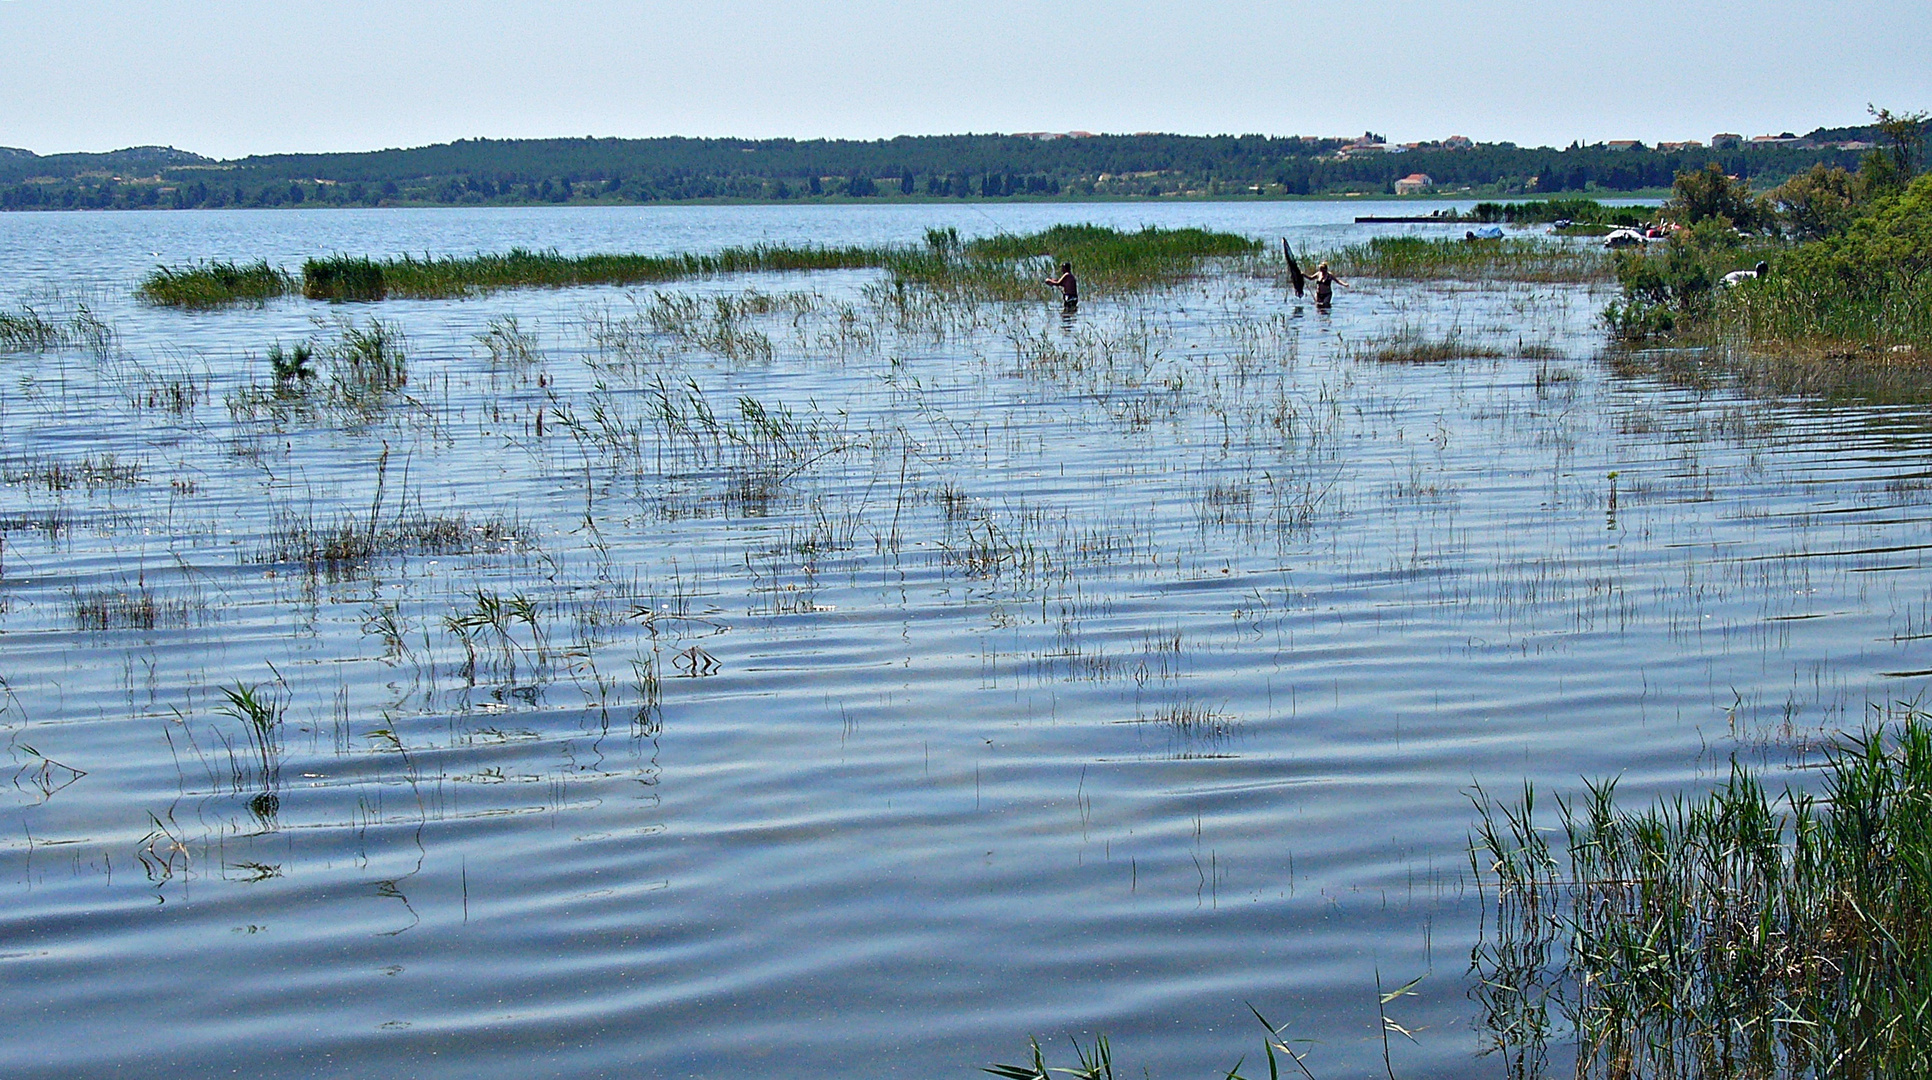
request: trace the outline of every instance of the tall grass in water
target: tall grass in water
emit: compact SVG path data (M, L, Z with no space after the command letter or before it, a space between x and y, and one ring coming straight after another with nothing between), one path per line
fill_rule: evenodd
M1606 283L1615 277L1612 260L1599 248L1540 238L1510 238L1472 241L1452 238L1380 237L1330 253L1328 259L1342 276L1411 280L1506 281L1549 283Z
M601 254L567 257L554 250L539 252L518 248L507 253L420 259L408 256L379 262L349 260L365 295L320 294L311 286L307 294L316 299L446 298L480 294L511 288L639 284L737 273L803 271L878 267L888 261L891 249L859 247L828 248L761 245L747 248L730 248L710 254L643 255L639 254ZM307 267L321 268L322 264L313 260Z
M730 248L707 254L597 254L578 256L517 248L501 254L385 259L342 255L306 260L300 284L305 297L330 301L376 301L388 298L438 299L477 295L510 288L640 284L741 273L815 271L890 267L900 279L972 289L1000 299L1038 296L1037 260L1047 257L1073 261L1082 279L1107 291L1131 290L1172 282L1191 273L1202 258L1252 254L1260 243L1241 236L1195 229L1145 229L1135 234L1091 225L1063 225L1030 235L1003 235L962 243L952 233L950 242L917 249L882 246L831 247L762 245ZM295 280L263 263L245 267L218 262L183 268L157 268L140 286L141 295L154 304L199 308L262 300L294 290Z
M0 312L0 352L37 353L67 347L84 347L103 357L112 349L115 337L114 330L94 315L84 303L65 319L49 318L31 307L24 307L18 312Z
M327 258L306 260L303 266L302 291L311 300L343 301L380 301L387 295L386 276L383 266L368 258L338 255Z
M929 230L925 248L899 252L889 263L896 280L942 292L982 299L1007 300L1038 297L1042 292L1041 274L1059 262L1071 262L1080 281L1089 292L1120 293L1172 285L1197 272L1205 259L1250 256L1261 250L1261 242L1240 235L1193 228L1166 229L1150 226L1134 233L1096 225L1058 225L1030 235L1002 234L961 242L953 230Z
M214 261L183 267L156 267L137 288L137 296L151 304L192 309L207 309L241 303L261 304L294 291L295 283L289 275L262 260L252 264L239 265L230 261Z
M1725 786L1701 798L1676 798L1636 812L1617 807L1613 782L1592 786L1579 804L1560 804L1570 874L1562 878L1535 818L1533 791L1514 807L1499 806L1478 791L1479 828L1471 849L1477 877L1495 890L1494 916L1473 956L1485 1018L1497 1045L1523 1066L1537 1062L1551 1004L1570 1017L1581 1076L1891 1078L1932 1076L1932 718L1912 712L1893 736L1874 731L1841 740L1827 758L1822 798L1788 790L1775 798L1760 779L1738 766Z
M1855 286L1823 276L1791 276L1774 273L1763 281L1750 282L1721 298L1713 317L1725 332L1742 343L1762 345L1776 344L1802 352L1848 356L1857 351L1896 353L1932 352L1932 274L1909 275L1895 272L1876 274Z

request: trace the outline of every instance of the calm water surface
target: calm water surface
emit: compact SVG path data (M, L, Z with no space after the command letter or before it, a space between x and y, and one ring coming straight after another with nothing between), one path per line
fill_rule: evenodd
M1354 283L1328 315L1238 271L1155 297L1092 297L1070 321L1051 305L930 307L858 272L336 307L298 300L205 315L140 308L129 293L148 266L214 257L296 264L309 253L704 250L732 244L913 242L935 224L977 233L1074 221L1211 225L1317 249L1369 235L1355 203L375 211L0 216L0 311L33 310L71 329L63 348L0 355L0 733L10 782L0 823L0 1005L5 1076L726 1076L957 1076L1105 1031L1129 1073L1212 1076L1260 1049L1247 1002L1311 1040L1317 1076L1380 1071L1374 982L1425 978L1390 1014L1419 1034L1394 1050L1400 1076L1490 1076L1466 992L1479 904L1466 875L1469 787L1566 789L1613 774L1634 798L1706 785L1736 756L1781 774L1806 734L1860 723L1869 704L1917 698L1932 666L1925 536L1932 458L1924 411L1751 401L1619 375L1600 358L1590 289ZM347 393L340 344L375 318L400 335L408 381L391 392ZM1378 339L1452 334L1500 355L1425 366L1374 363ZM276 393L265 350L310 340L324 353L306 392ZM241 686L263 703L270 746L225 691Z

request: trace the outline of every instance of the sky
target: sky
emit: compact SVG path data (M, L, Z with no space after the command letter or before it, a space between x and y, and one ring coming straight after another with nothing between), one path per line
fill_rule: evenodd
M1630 0L1618 4L1515 0L1337 0L1314 2L916 0L643 2L635 0L330 1L0 0L0 143L45 154L163 144L214 156L415 146L469 137L658 136L861 138L972 132L1054 131L1383 135L1400 142L1456 135L1535 146L1620 139L1706 139L1719 130L1749 135L1864 122L1868 102L1900 111L1932 108L1932 1Z

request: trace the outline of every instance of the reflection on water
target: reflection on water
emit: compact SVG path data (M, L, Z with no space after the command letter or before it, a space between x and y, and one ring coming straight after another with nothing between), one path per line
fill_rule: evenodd
M1423 977L1398 1018L1419 1040L1393 1049L1404 1075L1462 1075L1479 1045L1464 970L1482 906L1466 882L1469 784L1557 787L1620 772L1626 797L1707 781L1733 751L1776 768L1810 735L1923 686L1931 605L1920 540L1928 497L1923 414L1750 401L1617 376L1594 360L1596 295L1579 289L1360 284L1313 315L1271 281L1231 272L1163 295L1010 306L929 304L848 273L336 308L299 301L198 316L133 307L126 287L150 258L388 249L350 235L374 221L466 251L551 225L590 248L751 242L801 228L827 243L918 235L932 217L724 209L592 218L537 212L5 218L0 237L30 274L7 303L68 317L84 302L107 330L43 353L0 355L0 712L13 780L1 830L3 1001L38 1034L0 1048L7 1075L237 1070L330 1075L714 1075L780 1060L791 1073L961 1074L1015 1055L1028 1035L1107 1033L1124 1064L1193 1075L1253 1051L1252 1003L1314 1047L1318 1075L1380 1067L1377 985ZM1216 206L1200 221L1320 246L1355 233L1324 209ZM1406 333L1486 344L1500 359L1378 365L1357 344ZM314 346L316 375L275 379L270 347ZM1011 214L1168 214L1191 208L1040 207Z

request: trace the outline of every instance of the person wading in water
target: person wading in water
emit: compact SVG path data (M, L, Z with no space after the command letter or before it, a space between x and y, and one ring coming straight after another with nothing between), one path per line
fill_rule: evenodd
M1059 276L1044 279L1044 283L1057 287L1061 290L1063 299L1063 308L1070 311L1078 306L1078 284L1069 262L1061 262Z
M1347 288L1347 283L1332 272L1327 262L1323 260L1309 277L1316 285L1315 305L1319 308L1327 308L1332 305L1333 293L1333 286L1340 285Z

